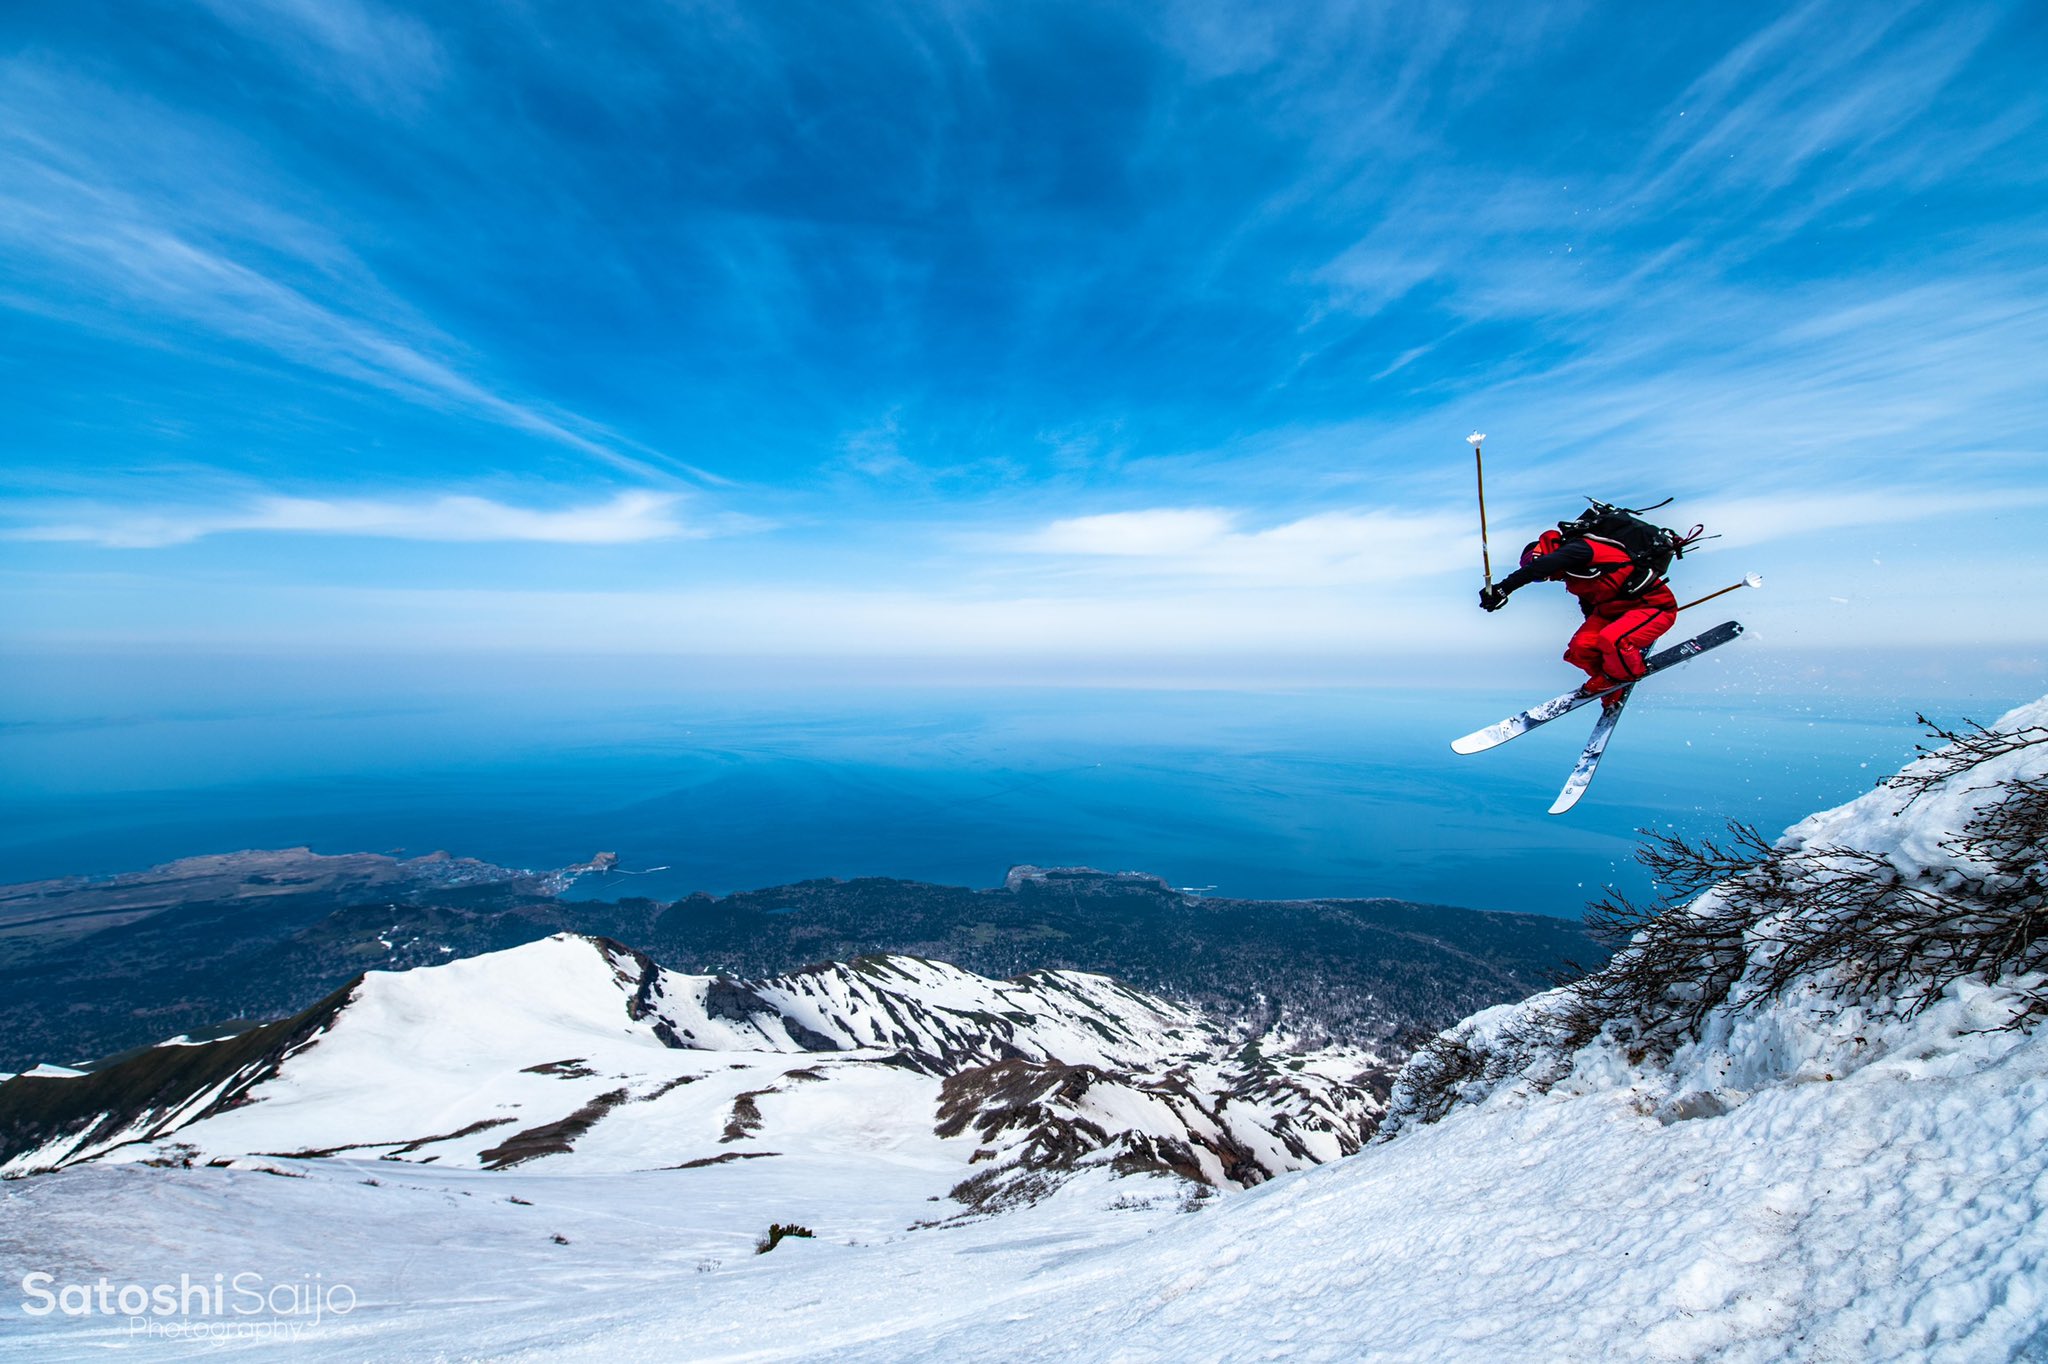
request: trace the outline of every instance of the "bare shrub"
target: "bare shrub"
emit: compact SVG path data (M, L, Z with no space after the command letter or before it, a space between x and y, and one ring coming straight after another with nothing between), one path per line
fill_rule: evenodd
M774 1249L782 1240L787 1238L812 1239L816 1234L810 1229L798 1224L784 1224L776 1223L771 1225L766 1236L757 1242L755 1248L756 1254L765 1254Z
M1397 1083L1399 1094L1391 1109L1416 1122L1433 1124L1453 1109L1464 1086L1484 1074L1484 1054L1456 1032L1440 1034L1411 1054Z
M1588 931L1618 947L1610 964L1563 987L1543 1010L1566 1045L1580 1045L1607 1029L1636 1042L1642 1055L1667 1053L1696 1035L1709 1012L1727 1002L1748 1006L1827 972L1836 999L1894 996L1909 1013L1925 1007L1959 978L1987 980L2048 964L2048 780L2023 778L2004 781L1958 834L1941 845L1954 864L1943 868L1902 867L1886 856L1851 847L1774 847L1751 825L1730 822L1725 841L1647 832L1637 856L1661 889L1659 901L1642 904L1614 891L1588 909ZM1973 725L1955 731L1927 725L1939 748L1921 747L1924 759L1887 783L1915 799L2004 755L2048 740L2048 727L2030 726L2003 732ZM1447 1079L1469 1064L1448 1051L1424 1062ZM2048 1004L2037 1000L2014 1018L2021 1027L2048 1015Z

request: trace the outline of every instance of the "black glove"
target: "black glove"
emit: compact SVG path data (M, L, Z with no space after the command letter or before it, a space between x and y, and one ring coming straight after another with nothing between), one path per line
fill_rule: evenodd
M1511 592L1498 585L1488 585L1479 591L1479 603L1483 609L1489 612L1499 611L1507 602Z

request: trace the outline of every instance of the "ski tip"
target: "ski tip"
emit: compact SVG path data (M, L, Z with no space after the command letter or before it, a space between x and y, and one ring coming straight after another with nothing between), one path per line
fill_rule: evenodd
M1455 754L1467 755L1480 751L1487 746L1482 734L1466 735L1450 742L1450 747Z
M1549 809L1547 813L1554 816L1564 814L1577 804L1582 792L1575 790L1560 794Z

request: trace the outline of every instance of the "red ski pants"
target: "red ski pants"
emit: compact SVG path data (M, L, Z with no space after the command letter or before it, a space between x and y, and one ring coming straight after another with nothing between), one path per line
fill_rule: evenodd
M1632 603L1591 613L1571 639L1562 657L1588 674L1590 688L1598 690L1632 681L1644 675L1643 653L1675 623L1676 611L1670 608Z

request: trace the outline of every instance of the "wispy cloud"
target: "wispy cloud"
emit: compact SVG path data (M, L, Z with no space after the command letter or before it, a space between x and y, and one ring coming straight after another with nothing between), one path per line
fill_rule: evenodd
M1466 556L1467 542L1477 538L1467 518L1444 513L1374 510L1330 511L1262 527L1246 512L1212 508L1155 508L1057 520L1022 536L991 538L990 546L1026 556L1046 556L1066 560L1070 570L1154 578L1178 578L1259 588L1353 585L1423 578L1456 567Z
M373 102L416 103L421 92L439 80L445 64L438 43L424 22L365 0L200 0L221 22L259 38L292 62L306 76L319 82L340 84Z
M1723 536L1723 548L1743 548L1787 540L1822 541L1832 532L1850 528L1917 526L1932 521L1961 525L1975 524L1991 514L2023 511L2048 505L2048 490L1952 492L1930 487L1875 491L1844 490L1827 497L1802 496L1752 497L1737 495L1695 499L1688 507L1692 514L1708 520L1710 531Z
M1970 494L2011 484L2011 472L1976 452L2033 445L2048 414L2048 398L2016 357L2048 353L2048 276L2032 270L2002 275L1956 276L1934 283L1889 276L1764 294L1744 289L1686 296L1666 289L1630 320L1629 341L1591 350L1568 365L1515 379L1493 391L1501 426L1545 454L1529 471L1591 491L1618 483L1694 495L1745 487L1804 496L1823 508L1875 484L1940 493L1944 482Z
M536 400L509 394L479 377L465 347L421 316L327 230L251 195L253 186L202 160L200 148L220 140L119 92L16 59L0 71L0 236L16 263L7 303L121 333L146 317L161 339L190 327L209 342L239 341L321 374L538 438L648 480L699 471L641 450L598 424ZM163 178L158 164L193 168L190 182ZM39 287L39 278L62 282L60 288Z
M1542 155L1478 172L1460 158L1413 163L1368 181L1371 198L1356 215L1367 227L1308 277L1324 287L1331 312L1371 320L1419 291L1454 322L1533 321L1541 340L1583 348L1600 344L1587 326L1613 327L1614 316L1647 315L1637 302L1652 297L1683 306L1743 288L1735 276L1828 216L1863 202L1879 213L1891 211L1889 196L1968 173L1973 162L2000 147L2020 146L2044 119L2038 98L2003 103L1987 118L1966 85L2005 16L2000 5L1957 8L1859 5L1838 0L1810 0L1741 41L1681 89L1602 133L1595 156Z
M202 0L206 14L137 7L131 32L18 44L0 72L0 287L18 391L0 485L36 534L103 546L290 534L297 580L355 586L348 534L602 542L723 532L710 492L628 506L611 488L672 492L713 464L791 529L768 552L701 555L727 581L671 613L739 646L818 631L900 647L1074 627L1111 646L1203 627L1334 642L1370 620L1495 640L1540 613L1477 619L1468 430L1485 428L1496 551L1594 496L1645 501L1670 493L1773 582L1773 605L1816 583L1918 622L1896 580L1937 585L1956 571L1949 527L1969 521L1979 557L2024 557L2043 484L2048 304L2038 144L2048 117L2021 35L2024 0L1950 6L1815 0L1785 9L1224 3L1151 9L1088 5L509 7L483 17L380 0ZM667 555L612 555L621 620L669 582ZM590 463L627 473L574 500L507 490L584 487ZM519 554L457 556L470 586L486 561L519 585ZM338 617L414 602L342 593L323 599ZM141 480L181 478L169 510L139 510ZM247 582L205 587L229 598L271 567L249 544ZM126 560L138 575L176 571L169 555Z
M1940 120L1928 124L1935 105L1997 26L1997 11L1986 7L1925 10L1915 17L1909 7L1880 7L1809 0L1729 52L1673 99L1645 156L1644 177L1633 190L1650 202L1712 203L1717 213L1784 189L1833 161L1835 169L1819 180L1837 192L1871 187L1876 170L1915 180L1917 154L1945 132ZM1773 227L1783 230L1804 220L1833 197L1807 185L1801 208ZM1903 157L1873 157L1870 153L1904 136Z
M1231 513L1210 509L1150 509L1064 519L1054 522L1015 543L1016 548L1029 552L1099 556L1156 558L1166 556L1191 558L1235 536L1236 519Z
M1435 593L1434 580L1447 573L1476 577L1480 558L1476 515L1470 507L1437 511L1372 509L1332 511L1261 527L1254 511L1211 508L1148 509L1061 519L1020 535L986 535L971 542L986 556L980 567L994 580L1032 577L1068 590L1076 583L1142 584L1146 591L1216 587L1272 592L1406 584L1409 592ZM1838 488L1824 498L1801 492L1727 490L1693 495L1671 511L1649 514L1656 520L1703 521L1712 536L1701 548L1708 553L1780 545L1809 552L1833 533L1852 528L1901 527L1934 520L1959 525L2048 505L2048 489L1955 489L1931 483L1902 482L1876 489ZM1504 571L1528 536L1580 508L1574 496L1538 500L1516 496L1491 507L1495 571Z
M900 412L890 411L874 424L850 433L841 441L841 461L844 466L868 478L882 480L914 477L920 473L918 466L901 452Z
M520 541L571 544L616 544L670 538L698 538L739 527L732 519L689 522L680 517L682 499L673 493L625 492L605 502L554 508L519 507L477 496L451 495L416 501L261 496L227 508L141 511L112 509L13 530L12 539L80 542L125 549L167 547L221 534L254 533L342 536L450 542Z

